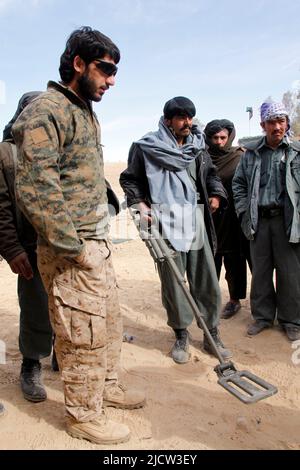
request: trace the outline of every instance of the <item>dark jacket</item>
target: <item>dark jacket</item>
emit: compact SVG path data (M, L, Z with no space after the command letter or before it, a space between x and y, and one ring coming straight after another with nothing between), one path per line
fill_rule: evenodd
M36 247L36 234L34 230L18 208L16 204L14 187L15 175L15 164L13 150L16 146L12 143L3 141L0 145L0 252L1 256L9 262L18 255L25 251L30 255L34 254Z
M219 196L221 199L221 207L227 206L227 195L219 177L217 176L215 167L212 163L211 159L207 151L203 150L199 154L196 159L197 176L196 185L199 194L200 204L204 204L204 214L205 224L212 249L215 253L217 245L216 235L209 203L209 198L213 196ZM120 183L125 193L128 207L140 202L144 202L150 205L151 201L148 183L145 168L143 156L138 144L134 143L129 151L128 166L126 170L121 173L120 178Z
M221 180L228 194L228 206L226 210L220 210L213 214L213 218L217 235L218 244L217 253L222 254L236 252L240 252L245 245L246 241L241 229L240 224L235 211L232 189L232 180L237 166L244 149L240 147L233 147L232 144L236 135L234 124L230 120L223 119L221 120L214 120L207 124L205 129L206 141L208 146L208 150L213 162L217 169L217 173ZM229 133L227 144L221 149L212 143L212 136L224 129L227 129Z
M265 137L245 145L246 151L243 155L237 168L233 181L233 192L236 212L241 221L241 226L246 237L252 241L258 228L258 204L260 183L261 161L261 157L260 153L265 141ZM285 187L284 202L284 217L286 233L290 243L300 243L300 142L289 142L287 139L287 148L285 154L285 161L282 166L284 186Z
M0 145L0 253L7 262L11 261L18 255L26 251L30 258L35 258L35 254L37 239L37 235L33 228L17 207L15 195L15 177L17 157L17 151L12 134L12 128L13 124L29 103L37 97L41 92L34 91L26 93L20 99L14 116L4 129L3 136L3 141Z
M34 92L29 92L24 94L19 100L17 109L13 117L9 123L6 126L3 132L3 141L14 141L12 134L12 128L17 119L22 112L31 101L41 94L41 92L39 91L32 91Z

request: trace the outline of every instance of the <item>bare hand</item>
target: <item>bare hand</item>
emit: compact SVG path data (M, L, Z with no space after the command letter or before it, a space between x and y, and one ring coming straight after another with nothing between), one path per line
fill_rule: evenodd
M97 261L88 251L85 243L84 242L83 247L83 248L79 256L73 257L66 257L66 258L71 264L75 264L76 266L87 270L94 269L98 265Z
M26 279L27 280L29 280L33 278L33 273L32 268L27 255L25 251L14 258L9 263L11 270L16 274L20 275Z
M141 226L144 226L148 228L151 224L152 223L151 210L149 206L145 203L144 202L140 202L138 205L138 209L140 213L140 220Z
M212 196L214 197L209 198L210 208L212 213L216 212L219 208L220 204L220 197L216 196Z

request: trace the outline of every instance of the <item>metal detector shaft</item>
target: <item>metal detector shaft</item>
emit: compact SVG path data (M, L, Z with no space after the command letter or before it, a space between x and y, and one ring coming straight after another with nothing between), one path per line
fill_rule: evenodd
M204 332L220 363L222 364L226 364L217 348L208 328L198 307L187 287L186 282L183 276L180 272L172 256L172 252L167 245L156 228L153 225L151 228L151 234L147 240L145 240L147 245L152 245L153 251L155 253L157 262L162 262L166 261L169 265L182 291L192 310L197 322L198 326L200 325Z

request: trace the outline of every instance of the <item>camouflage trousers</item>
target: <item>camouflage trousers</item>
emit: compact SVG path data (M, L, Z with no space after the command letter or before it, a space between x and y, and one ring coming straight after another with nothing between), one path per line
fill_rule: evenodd
M114 271L111 259L111 252L109 244L103 240L85 240L88 255L96 267L92 269L83 269L63 258L57 257L50 247L38 245L38 267L48 295L50 320L56 336L55 347L59 367L64 385L65 402L67 415L74 417L78 422L86 422L96 419L101 414L104 388L107 384L117 383L122 341L122 323Z

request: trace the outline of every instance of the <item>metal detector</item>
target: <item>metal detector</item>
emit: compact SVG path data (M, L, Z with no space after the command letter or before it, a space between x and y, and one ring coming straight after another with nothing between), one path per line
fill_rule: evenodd
M174 252L168 245L162 237L156 225L153 224L145 229L141 229L139 212L130 208L130 213L142 239L145 243L155 263L168 263L168 264L176 279L178 284L192 309L198 326L202 328L214 352L220 363L214 369L219 378L218 383L233 395L246 404L254 403L258 401L274 395L278 391L276 387L248 371L238 371L231 360L228 362L224 361L216 346L215 342L208 329L201 313L187 286L185 278L183 277L174 261Z

